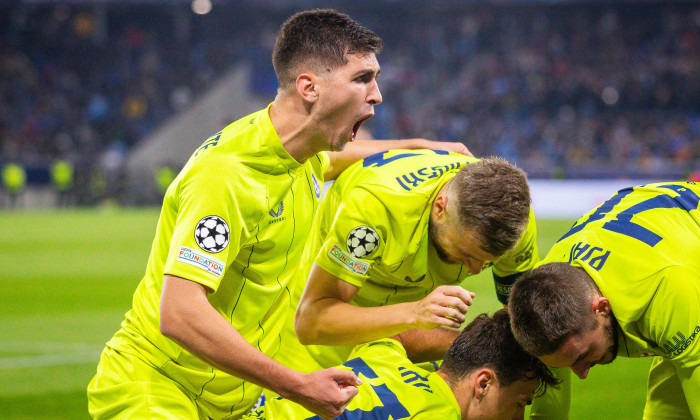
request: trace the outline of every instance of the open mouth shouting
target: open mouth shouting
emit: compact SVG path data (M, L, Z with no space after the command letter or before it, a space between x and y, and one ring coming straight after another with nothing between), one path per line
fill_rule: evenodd
M353 127L351 138L351 141L355 141L357 133L364 122L365 122L369 119L374 115L374 112L363 117L359 120L357 121Z

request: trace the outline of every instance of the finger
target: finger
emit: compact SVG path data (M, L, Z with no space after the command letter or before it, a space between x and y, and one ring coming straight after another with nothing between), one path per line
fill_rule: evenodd
M449 300L447 305L445 305L445 306L456 309L458 311L463 314L466 314L468 310L469 306L468 304L464 302L460 299L455 297L449 297Z
M334 380L338 383L348 386L354 386L361 385L362 383L361 379L352 371L345 370L334 368L329 369Z
M445 295L457 297L458 298L468 305L472 305L472 297L476 295L459 286L447 286L440 291Z
M353 386L341 389L341 392L344 398L343 400L344 402L343 407L344 407L359 393L359 389L357 387Z
M453 319L446 317L440 316L433 314L431 320L432 328L440 327L457 328L461 327L461 323Z
M438 316L442 318L447 318L451 320L459 323L460 326L465 319L465 314L461 313L461 312L454 308L442 306L437 306L432 310L433 314Z

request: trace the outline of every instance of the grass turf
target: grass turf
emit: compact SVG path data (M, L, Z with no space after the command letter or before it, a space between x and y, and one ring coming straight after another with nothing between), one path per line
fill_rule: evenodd
M125 312L129 309L133 292L144 272L158 216L157 209L93 209L80 210L16 212L12 211L0 212L0 336L0 418L5 419L88 419L85 389L94 372L102 346L118 328ZM592 369L587 381L573 379L572 419L591 418L604 412L607 417L619 419L641 419L644 402L646 376L650 359L620 359L613 364ZM464 287L478 294L470 311L471 317L482 312L492 312L500 307L495 295L489 271L466 280ZM541 256L570 225L571 221L538 221L538 242Z

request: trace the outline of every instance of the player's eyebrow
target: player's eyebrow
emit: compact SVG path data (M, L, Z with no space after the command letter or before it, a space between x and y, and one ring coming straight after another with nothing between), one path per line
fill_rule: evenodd
M381 69L378 69L376 72L372 69L362 69L355 73L354 78L371 76L376 78L377 77L378 77L381 72Z

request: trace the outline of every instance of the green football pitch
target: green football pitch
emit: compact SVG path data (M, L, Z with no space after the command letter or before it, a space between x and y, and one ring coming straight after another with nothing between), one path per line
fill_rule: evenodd
M103 345L118 328L125 312L130 307L132 294L144 271L158 216L156 209L111 209L16 212L0 212L0 361L0 419L88 419L85 388L93 374ZM587 380L573 379L572 419L595 418L640 419L644 404L646 376L650 359L620 359L610 365L593 368ZM499 309L489 271L466 280L464 287L476 293L474 304L470 310L470 316ZM541 256L570 225L571 221L538 221L538 242Z

